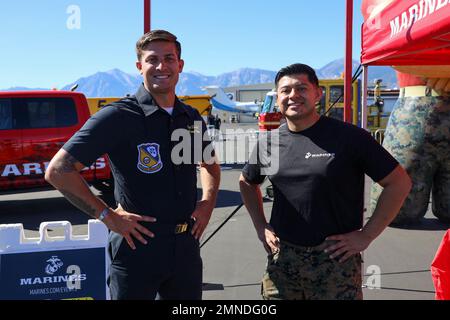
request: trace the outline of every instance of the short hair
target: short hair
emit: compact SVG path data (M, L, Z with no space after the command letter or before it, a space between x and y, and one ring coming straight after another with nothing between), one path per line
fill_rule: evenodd
M169 32L165 30L153 30L146 33L137 41L136 46L136 52L138 60L140 60L142 55L142 51L144 50L147 45L153 41L165 41L170 42L175 44L178 58L181 59L181 45L176 36Z
M318 87L319 87L319 82L318 78L314 69L307 65L306 64L296 63L297 64L292 64L283 68L279 70L275 78L275 87L278 88L278 84L281 78L285 76L288 76L296 74L306 74L308 78L309 82L310 82Z

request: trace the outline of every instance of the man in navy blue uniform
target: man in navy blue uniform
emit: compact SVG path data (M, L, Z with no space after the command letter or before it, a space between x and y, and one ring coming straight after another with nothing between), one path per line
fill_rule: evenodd
M199 239L208 223L215 204L220 178L220 166L216 163L213 147L206 137L206 125L197 111L179 101L174 93L184 62L181 58L181 46L174 35L164 30L154 30L143 35L136 44L137 60L136 65L144 80L136 94L107 106L92 116L80 130L69 140L50 162L45 178L65 195L69 201L88 214L103 221L110 230L110 246L111 264L109 282L112 299L154 299L158 293L161 299L202 299L202 263L199 247ZM114 192L117 208L110 208L90 191L80 173L83 168L89 166L102 154L108 154L115 184ZM203 197L197 202L197 168L198 164Z
M303 64L294 64L281 69L276 76L277 102L286 122L268 136L259 136L264 140L251 158L257 160L246 165L240 178L241 193L258 235L269 255L267 266L262 283L262 294L265 299L361 299L361 253L378 236L397 214L411 187L410 179L396 160L373 139L367 131L335 119L319 115L314 107L323 95L313 68ZM363 227L364 191L365 173L384 188L376 209ZM265 218L259 186L267 176L272 181L274 193L274 200L270 223Z

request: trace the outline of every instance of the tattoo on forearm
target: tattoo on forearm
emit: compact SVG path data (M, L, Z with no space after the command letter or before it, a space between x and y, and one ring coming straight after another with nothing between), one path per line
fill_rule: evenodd
M74 158L74 157L67 153L60 161L56 163L55 168L55 169L59 174L68 173L75 171L76 171L75 165L78 161L78 160Z
M94 218L96 218L95 214L96 210L96 209L92 207L82 199L70 192L69 191L60 189L60 192L74 205L81 210L86 213L90 216Z

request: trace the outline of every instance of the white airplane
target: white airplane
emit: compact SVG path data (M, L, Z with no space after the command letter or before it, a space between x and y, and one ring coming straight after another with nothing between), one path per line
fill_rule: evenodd
M253 114L260 111L261 105L253 102L239 102L231 100L229 96L223 91L223 89L217 86L208 86L204 88L211 97L210 101L214 108L219 109L225 111L237 113L249 113Z

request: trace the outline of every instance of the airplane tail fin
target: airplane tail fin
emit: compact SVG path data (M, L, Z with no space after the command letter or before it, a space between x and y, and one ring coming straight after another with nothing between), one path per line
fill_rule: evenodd
M213 105L219 108L218 105L223 106L227 108L235 108L236 106L236 102L231 100L226 94L223 90L223 89L217 86L208 86L204 88L211 97L211 102L212 100Z

